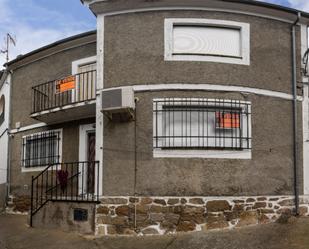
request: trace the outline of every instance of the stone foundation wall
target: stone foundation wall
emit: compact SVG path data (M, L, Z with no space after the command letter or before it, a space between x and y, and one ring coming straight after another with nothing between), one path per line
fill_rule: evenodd
M256 197L221 197L223 198L204 197L113 197L101 199L101 204L97 205L96 214L96 235L112 235L116 234L131 235L138 234L142 235L155 234L163 234L194 231L231 228L257 224L261 224L275 221L283 215L291 215L294 209L294 198L291 196L260 196ZM304 216L308 215L309 197L300 197L300 215Z
M7 205L6 211L9 213L21 213L26 214L29 212L31 204L31 200L30 196L24 195L16 195L12 196L12 194L9 198Z

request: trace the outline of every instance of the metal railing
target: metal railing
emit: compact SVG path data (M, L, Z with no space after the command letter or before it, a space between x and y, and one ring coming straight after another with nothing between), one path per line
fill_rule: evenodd
M50 201L78 202L95 203L99 203L99 161L86 161L84 162L77 162L63 163L50 165L39 174L36 177L32 176L31 193L30 227L32 226L33 216L46 204Z
M234 100L214 99L167 98L165 99L154 99L153 104L154 126L153 147L160 149L207 149L230 150L236 150L251 149L251 102Z
M69 105L88 101L95 100L96 96L96 70L93 70L64 78L51 81L41 84L32 87L32 113L35 113Z

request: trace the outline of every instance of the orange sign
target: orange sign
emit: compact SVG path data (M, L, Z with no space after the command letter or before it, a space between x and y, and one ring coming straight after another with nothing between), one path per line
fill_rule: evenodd
M240 114L238 113L230 113L216 112L216 118L217 128L240 128Z
M75 89L75 77L73 76L69 76L63 79L59 80L56 81L56 93L60 93L74 89Z

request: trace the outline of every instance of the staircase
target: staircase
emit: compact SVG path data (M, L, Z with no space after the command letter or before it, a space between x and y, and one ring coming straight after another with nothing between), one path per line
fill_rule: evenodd
M32 226L33 216L50 201L54 202L58 201L63 202L92 203L99 203L99 198L98 194L99 186L99 161L86 161L84 162L74 162L53 164L48 166L40 173L36 177L32 176L31 193L30 227Z

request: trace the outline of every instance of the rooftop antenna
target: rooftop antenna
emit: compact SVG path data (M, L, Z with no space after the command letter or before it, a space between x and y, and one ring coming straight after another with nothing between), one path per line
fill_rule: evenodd
M10 44L14 44L12 45L16 46L16 38L14 38L8 33L7 33L5 38L6 46L4 50L0 50L0 53L6 54L6 64L9 60L9 52Z

